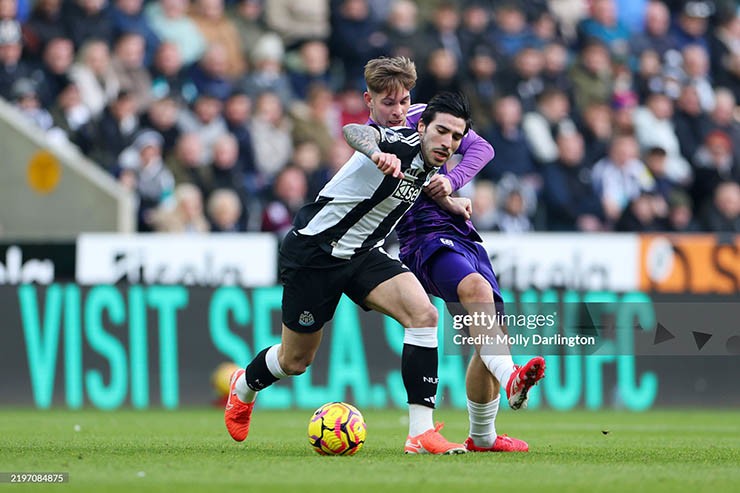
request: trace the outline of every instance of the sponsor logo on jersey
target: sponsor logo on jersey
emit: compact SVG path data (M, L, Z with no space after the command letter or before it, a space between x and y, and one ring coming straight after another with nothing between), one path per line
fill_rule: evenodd
M399 183L399 184L393 194L393 197L409 203L414 203L420 195L422 189L421 186L417 185L413 182L402 180Z

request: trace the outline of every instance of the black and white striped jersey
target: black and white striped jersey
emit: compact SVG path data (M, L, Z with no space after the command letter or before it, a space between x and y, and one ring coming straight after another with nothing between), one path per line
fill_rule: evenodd
M349 259L357 254L382 244L404 214L413 204L439 168L425 165L421 152L420 136L416 130L404 127L376 127L382 135L379 144L381 151L395 154L401 161L401 168L405 176L403 180L384 175L369 158L357 151L320 192L316 201L306 205L299 211L294 222L294 229L301 235L314 237L322 248L333 256L342 259Z

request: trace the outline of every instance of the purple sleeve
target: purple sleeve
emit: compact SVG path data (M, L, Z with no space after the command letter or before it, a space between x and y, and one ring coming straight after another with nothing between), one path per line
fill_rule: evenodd
M457 190L471 181L476 174L487 164L492 160L495 154L493 148L487 141L477 134L474 130L470 129L468 133L463 139L457 152L462 154L462 159L453 170L446 174L452 186L453 190Z

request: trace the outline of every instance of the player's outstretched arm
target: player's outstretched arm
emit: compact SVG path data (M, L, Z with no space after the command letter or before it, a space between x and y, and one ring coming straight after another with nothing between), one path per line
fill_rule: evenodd
M379 131L373 127L365 125L355 124L348 124L343 127L343 133L346 141L352 148L364 154L374 162L380 171L387 175L392 176L403 180L404 176L401 170L401 163L399 158L395 154L382 152L379 147L379 143L381 138Z

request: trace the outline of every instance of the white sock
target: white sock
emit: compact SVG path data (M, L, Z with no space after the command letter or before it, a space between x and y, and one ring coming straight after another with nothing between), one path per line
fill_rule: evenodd
M495 420L499 406L500 398L498 395L495 399L487 403L476 403L467 399L467 406L469 414L470 431L469 435L477 447L486 448L492 447L496 439Z
M265 355L267 367L271 374L277 378L280 379L287 377L287 375L282 369L279 363L278 356L278 352L281 346L279 343L270 347ZM253 402L256 398L258 392L253 390L247 385L245 377L246 373L243 373L238 379L235 385L236 396L243 402L248 403Z
M433 413L434 409L424 406L416 404L409 404L409 435L413 437L423 433L434 427L433 418Z
M514 364L510 354L496 355L482 355L480 357L486 367L497 380L505 391L511 375L514 371Z
M279 363L278 354L281 344L276 344L269 348L266 354L266 363L268 369L272 375L279 379L286 378L288 375L284 372Z
M235 390L237 398L243 402L248 403L252 402L256 399L257 392L250 389L246 383L245 372L237 379L235 386Z

